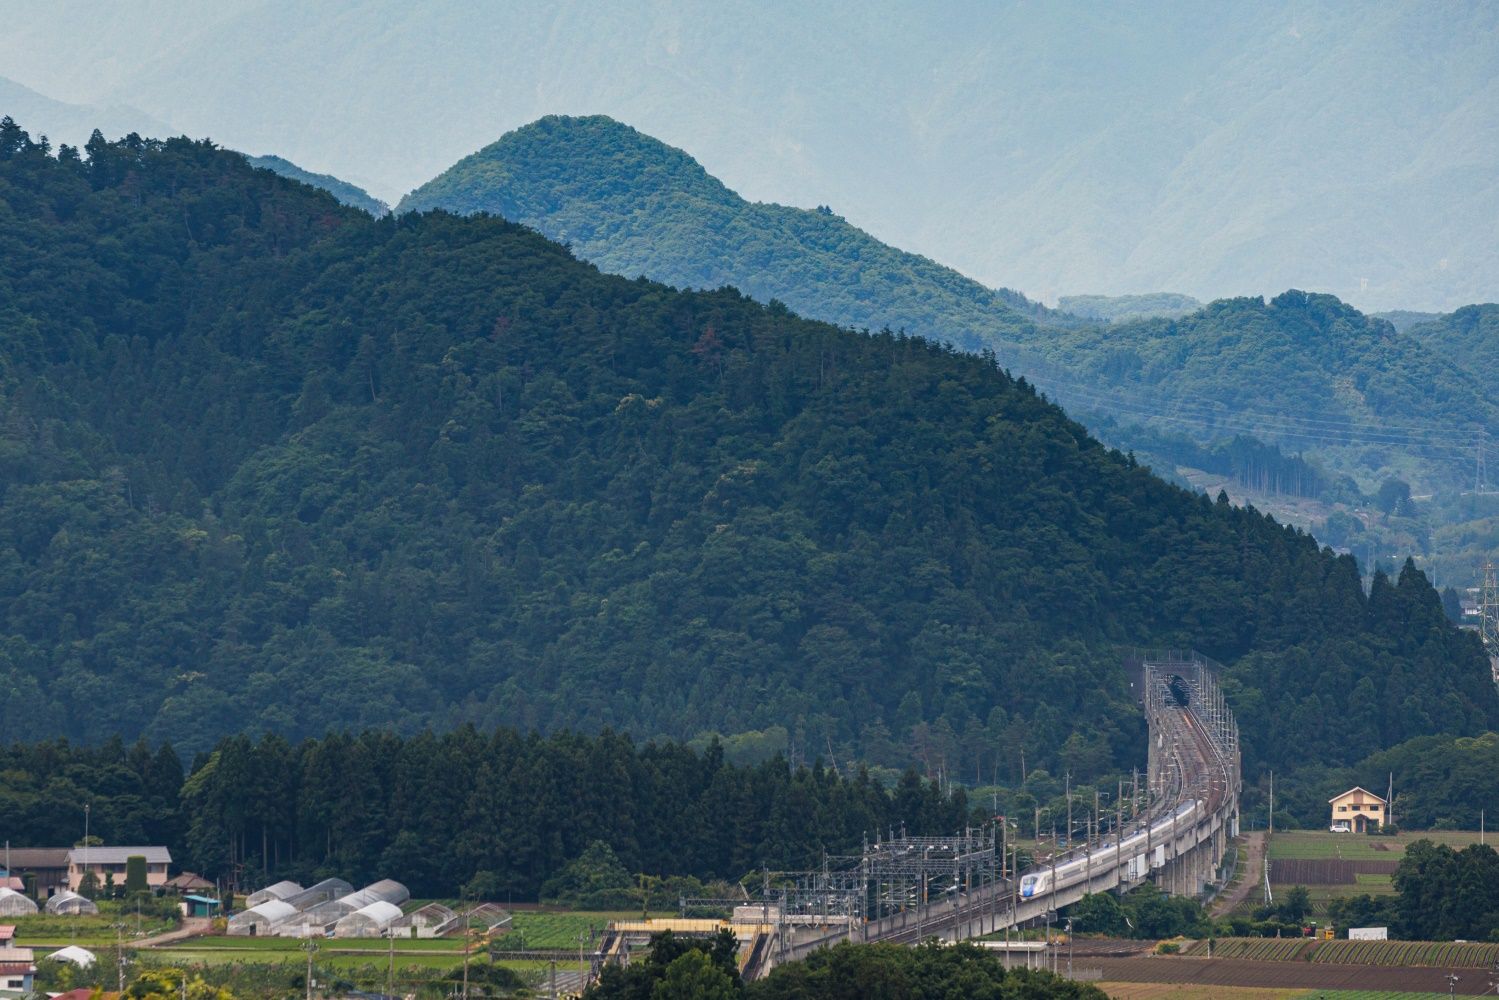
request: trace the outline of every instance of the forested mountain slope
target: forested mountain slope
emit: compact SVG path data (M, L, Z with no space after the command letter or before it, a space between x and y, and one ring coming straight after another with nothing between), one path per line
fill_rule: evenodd
M323 189L334 195L343 204L357 208L376 216L384 215L390 210L388 205L357 186L334 176L307 171L282 157L274 155L247 156L253 166L270 170L282 176Z
M1363 595L1354 563L1255 513L1175 489L1098 442L990 359L895 335L861 336L726 292L689 293L603 274L526 228L498 219L422 213L377 220L203 143L123 141L51 157L7 123L0 133L0 671L0 725L6 733L167 737L191 752L224 732L274 730L293 737L349 726L440 727L463 721L672 734L789 726L804 749L1019 777L1019 759L1084 775L1139 759L1141 730L1119 666L1119 644L1194 645L1232 665L1231 687L1252 760L1277 760L1311 743L1342 763L1416 734L1469 734L1499 723L1499 703L1475 639L1452 629L1425 578L1411 570Z
M928 259L884 244L824 207L814 210L745 201L686 154L611 118L549 116L507 134L407 195L396 208L397 212L443 209L461 214L485 212L531 226L608 272L649 278L682 288L714 289L728 284L765 303L776 298L801 314L855 328L906 330L977 350L1030 336L1030 319L1064 320L1009 289L992 290Z
M1468 305L1455 311L1412 326L1407 330L1411 337L1420 341L1433 351L1470 371L1492 399L1499 399L1499 304Z
M975 350L992 349L1008 369L1021 374L1111 435L1169 470L1182 449L1153 450L1158 438L1130 429L1142 423L1210 448L1242 434L1316 457L1332 473L1351 476L1370 494L1388 477L1406 477L1424 493L1450 485L1459 475L1451 444L1486 427L1499 434L1499 412L1479 380L1451 359L1327 296L1288 292L1269 302L1256 298L1225 300L1203 307L1187 296L1073 297L1056 313L1003 290L996 293L940 265L881 243L830 213L746 202L686 154L606 117L572 118L553 116L509 133L407 196L397 211L441 208L463 214L483 211L532 226L608 271L690 287L733 286L762 301L778 299L804 315L857 328L890 328ZM1169 311L1167 318L1138 319L1151 311Z
M1039 343L1039 349L1079 384L1077 396L1098 388L1103 407L1121 399L1146 414L1158 413L1163 427L1179 420L1191 434L1209 435L1247 429L1268 440L1321 454L1334 467L1375 481L1418 459L1445 464L1448 482L1458 469L1450 464L1452 446L1467 450L1472 436L1484 428L1499 430L1499 401L1489 397L1479 376L1448 354L1330 297L1291 290L1268 301L1258 298L1221 300L1183 317L1115 324L1105 328L1079 327Z

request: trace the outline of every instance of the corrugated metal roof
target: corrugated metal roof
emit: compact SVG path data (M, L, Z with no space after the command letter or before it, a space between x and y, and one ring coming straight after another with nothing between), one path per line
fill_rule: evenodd
M148 864L170 864L171 858L169 850L163 846L147 846L125 847L92 846L87 848L74 848L69 851L67 857L69 864L82 864L86 858L88 864L125 864L130 856L143 856Z
M44 868L65 868L68 863L69 848L65 847L55 848L10 848L9 853L11 868L17 871ZM0 855L1 862L4 855Z

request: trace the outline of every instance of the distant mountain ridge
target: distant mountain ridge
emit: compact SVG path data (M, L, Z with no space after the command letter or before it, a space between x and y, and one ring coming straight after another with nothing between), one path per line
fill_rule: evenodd
M1078 295L1059 297L1058 310L1084 319L1112 322L1163 317L1172 318L1188 314L1201 308L1203 303L1194 297L1177 293L1152 293L1124 296Z
M1484 221L1499 218L1499 6L1490 2L1111 4L1072 0L921 4L837 0L775 8L678 0L424 5L398 0L222 0L210 5L174 0L96 5L0 0L0 67L31 87L82 102L131 104L237 149L273 150L393 200L475 148L544 114L604 112L691 151L748 199L833 208L887 242L937 259L990 286L1009 285L1048 302L1077 291L1112 295L1168 288L1206 300L1300 288L1333 294L1364 309L1447 310L1493 298L1499 285L1499 247Z
M360 209L378 217L387 214L390 210L388 205L357 186L334 176L308 171L279 156L274 155L246 156L247 160L254 166L272 171L280 175L327 191L332 194L343 204Z
M37 135L46 135L54 147L64 143L81 148L96 128L109 138L117 138L132 132L143 135L172 135L176 132L167 124L136 108L124 105L93 106L73 104L55 100L12 80L0 76L0 116L9 116L17 121L26 123Z
M1013 293L994 291L934 262L883 244L823 207L808 210L744 201L689 155L610 118L550 116L515 131L457 163L403 199L398 213L438 207L458 213L489 212L533 227L606 270L692 288L731 285L762 301L778 299L804 315L857 328L889 326L972 350L993 350L1002 363L1025 375L1077 413L1157 426L1209 445L1246 434L1327 457L1330 472L1358 475L1367 490L1389 475L1413 474L1403 456L1362 447L1370 437L1399 444L1406 436L1372 434L1373 422L1444 419L1455 434L1499 427L1499 413L1472 373L1427 346L1327 295L1289 292L1268 301L1253 296L1203 305L1183 294L1068 297L1053 311Z
M684 152L605 116L549 116L507 134L407 195L396 207L398 214L440 208L461 214L486 212L531 226L609 272L632 277L643 275L681 288L710 289L730 284L760 301L779 300L798 313L857 329L893 328L945 340L970 351L991 348L1032 337L1036 322L1074 322L1009 289L991 289L931 260L887 246L823 206L811 210L745 201Z

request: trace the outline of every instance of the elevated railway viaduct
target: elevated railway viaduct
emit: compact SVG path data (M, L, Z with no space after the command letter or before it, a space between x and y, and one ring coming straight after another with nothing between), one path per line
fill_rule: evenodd
M1241 780L1238 730L1218 688L1216 664L1192 652L1150 651L1132 657L1133 681L1148 723L1146 807L1126 819L1119 808L1111 823L1083 846L1042 859L1014 875L1000 878L994 833L969 831L946 838L891 837L890 842L866 845L862 855L838 859L819 872L783 873L779 890L767 884L763 899L740 907L741 964L745 978L759 978L784 962L795 961L840 941L914 943L934 937L955 942L1054 919L1057 911L1092 893L1127 889L1149 879L1171 894L1198 895L1216 876L1230 839L1238 835ZM606 937L595 964L626 959L631 946L645 944L652 927L634 923ZM701 920L705 934L725 924ZM672 921L678 934L689 930L685 921Z
M1136 680L1148 723L1149 742L1147 778L1149 808L1141 816L1080 849L1049 858L1013 877L967 888L887 915L834 927L783 926L761 967L745 971L761 975L780 962L802 959L815 950L844 939L912 943L934 936L955 942L1045 920L1090 893L1129 888L1148 878L1171 894L1198 895L1213 880L1224 858L1229 840L1238 834L1241 781L1238 730L1218 688L1216 664L1193 652L1153 651L1138 656Z

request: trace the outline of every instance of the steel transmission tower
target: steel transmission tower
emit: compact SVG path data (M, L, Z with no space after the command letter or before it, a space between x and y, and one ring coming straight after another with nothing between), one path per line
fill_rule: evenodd
M1493 562L1489 561L1482 566L1483 578L1480 590L1478 607L1479 629L1485 649L1489 656L1494 682L1499 685L1499 575Z

